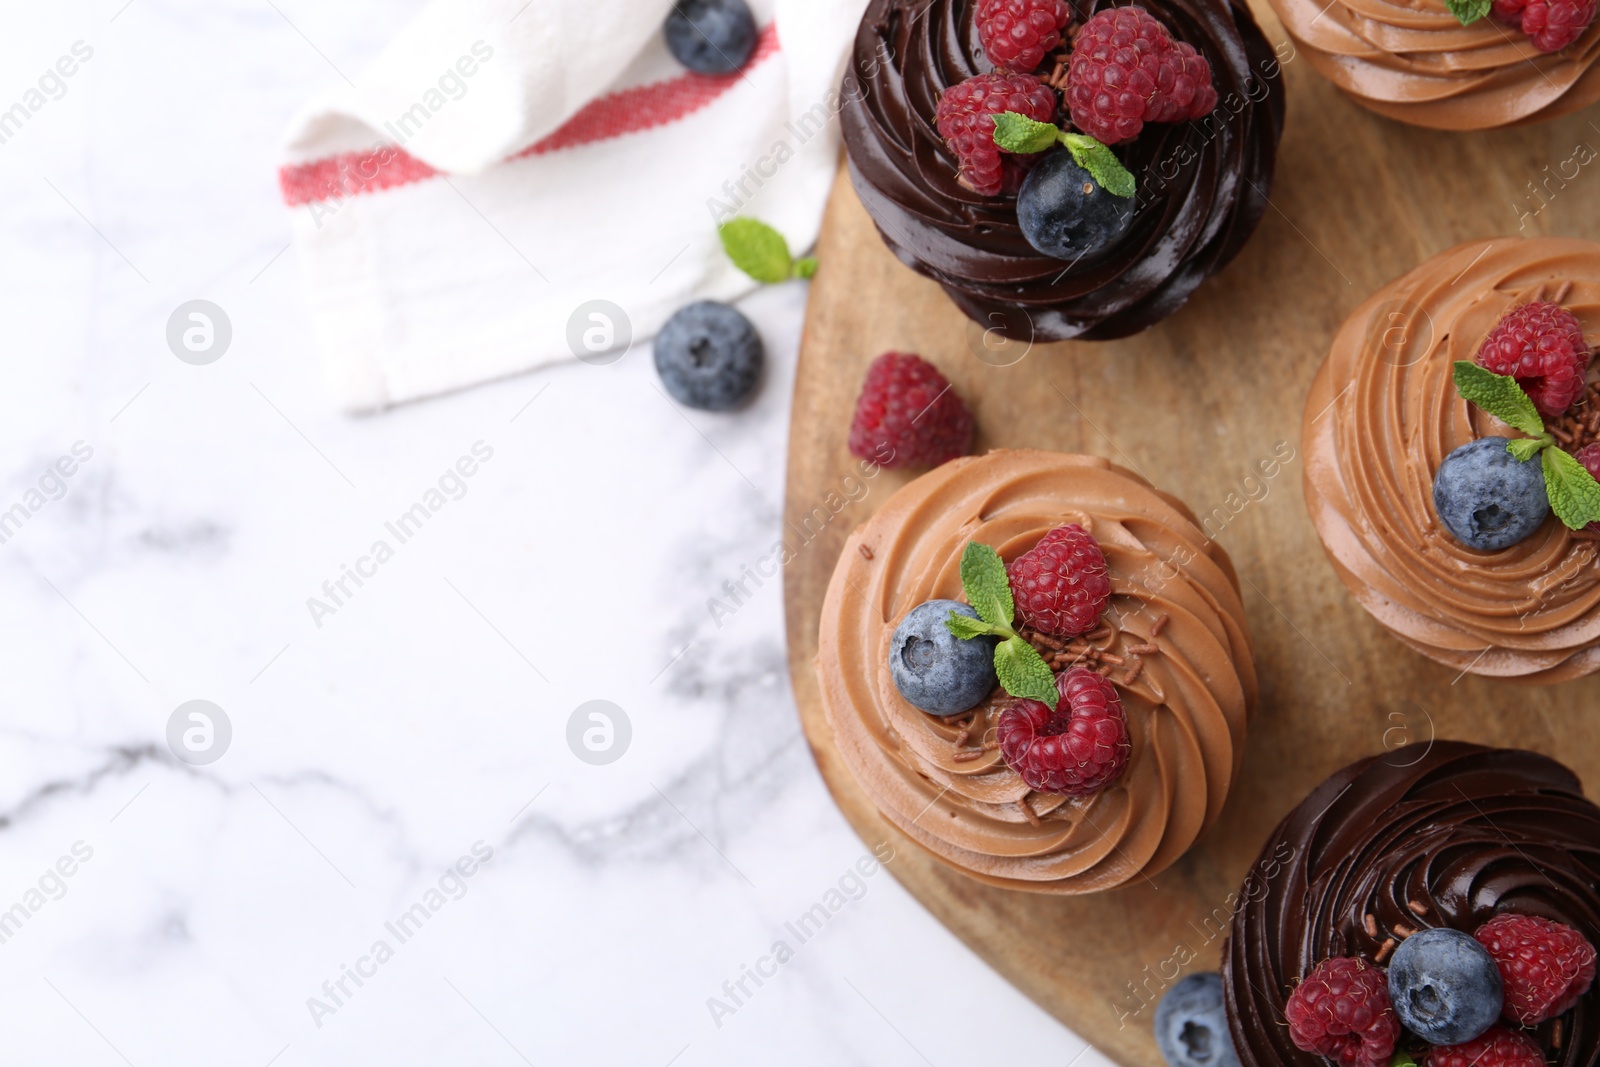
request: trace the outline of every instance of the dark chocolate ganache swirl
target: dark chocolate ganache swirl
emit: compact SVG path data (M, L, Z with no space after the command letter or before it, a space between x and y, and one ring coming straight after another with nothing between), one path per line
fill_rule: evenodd
M1322 1067L1327 1062L1292 1045L1282 1013L1288 994L1317 962L1335 956L1379 957L1386 942L1425 927L1445 926L1470 932L1498 913L1534 914L1567 924L1600 945L1600 808L1583 796L1576 776L1557 761L1529 752L1437 740L1430 748L1406 747L1350 765L1317 788L1277 827L1241 897L1223 957L1224 996L1230 1025L1242 1067ZM1532 1030L1549 1063L1564 1067L1592 1067L1600 1056L1600 991L1592 990L1571 1011Z
M1210 116L1189 123L1147 124L1137 139L1114 148L1139 184L1132 230L1111 249L1076 264L1042 255L1027 242L1017 223L1015 197L983 197L957 183L957 162L934 128L935 109L941 92L971 76L992 71L973 24L976 0L870 0L855 41L852 65L843 88L842 125L854 186L887 244L905 264L940 283L967 315L982 325L1023 340L1108 339L1136 333L1179 309L1202 281L1229 263L1255 229L1266 207L1284 116L1284 87L1278 57L1241 0L1141 0L1142 5L1209 60L1220 103ZM1075 21L1114 4L1107 0L1075 0Z

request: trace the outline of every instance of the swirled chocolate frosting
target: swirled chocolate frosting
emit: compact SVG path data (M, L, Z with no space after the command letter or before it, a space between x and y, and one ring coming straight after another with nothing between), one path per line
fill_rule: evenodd
M1071 894L1110 888L1167 867L1216 819L1239 768L1246 724L1258 691L1237 580L1228 558L1179 502L1103 458L1011 449L949 462L900 489L848 539L824 599L817 668L824 710L839 757L884 816L945 862L981 880L1012 888ZM1068 522L1080 523L1097 539L1107 560L1113 593L1097 646L1140 669L1131 682L1124 667L1111 673L1127 714L1133 754L1121 779L1090 798L1033 793L995 750L981 748L1009 700L1001 690L978 710L971 726L925 714L903 699L892 681L888 656L893 630L908 611L927 600L961 598L960 559L969 540L987 543L1009 561L1034 546L1047 531ZM1150 645L1160 650L1135 655L1128 648Z
M1478 552L1458 542L1438 520L1431 493L1434 475L1449 452L1481 436L1519 436L1458 396L1451 377L1454 361L1473 361L1485 337L1503 315L1518 304L1550 300L1572 309L1592 342L1600 333L1600 245L1570 238L1504 238L1471 242L1441 254L1372 295L1342 326L1308 396L1303 434L1306 497L1312 520L1337 573L1359 602L1407 645L1458 671L1546 684L1581 676L1600 668L1600 542L1577 539L1553 516L1529 538L1500 552Z
M1600 98L1600 23L1590 27L1577 42L1557 53L1540 53L1523 33L1488 16L1464 27L1440 0L1270 0L1286 29L1320 73L1365 107L1396 120L1420 126L1450 130L1486 129L1548 119L1583 108Z
M1469 932L1499 913L1532 914L1565 923L1600 944L1600 808L1584 797L1576 775L1554 760L1530 752L1441 741L1398 749L1354 764L1336 773L1308 796L1275 830L1241 892L1223 957L1224 1000L1242 1067L1325 1067L1327 1061L1294 1047L1282 1014L1289 993L1317 962L1335 956L1377 957L1386 942L1422 928L1443 926ZM1591 991L1570 1011L1532 1032L1555 1067L1592 1067L1600 1056L1599 992Z
M1015 197L982 197L957 183L957 162L934 128L935 105L945 88L992 69L972 25L976 0L871 0L861 23L843 93L842 125L854 186L887 244L906 265L939 282L970 318L1022 340L1109 339L1136 333L1178 310L1202 281L1229 263L1254 230L1267 204L1284 116L1284 87L1276 55L1242 2L1219 0L1141 0L1142 5L1209 60L1220 103L1211 116L1184 124L1148 124L1136 140L1115 148L1138 182L1134 227L1119 243L1092 260L1076 264L1042 255L1027 242L1017 223ZM1080 20L1111 4L1108 0L1077 0L1075 17Z

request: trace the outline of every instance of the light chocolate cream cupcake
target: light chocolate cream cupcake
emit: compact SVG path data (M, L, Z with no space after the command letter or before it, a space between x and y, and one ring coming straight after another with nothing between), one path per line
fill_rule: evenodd
M1576 239L1505 238L1470 242L1439 255L1374 294L1351 315L1339 332L1308 396L1303 434L1306 496L1310 514L1336 571L1360 604L1411 648L1458 671L1540 683L1576 678L1600 668L1600 570L1596 542L1549 516L1532 536L1498 552L1475 551L1458 541L1439 520L1431 486L1443 460L1460 446L1486 436L1520 436L1460 396L1451 379L1455 361L1474 361L1486 337L1508 310L1542 300L1570 309L1590 339L1600 333L1600 245ZM1567 449L1594 438L1600 419L1593 382L1571 414L1548 422L1568 436Z
M1215 820L1237 774L1258 690L1237 579L1229 560L1180 501L1103 458L1028 450L1005 450L950 462L906 485L848 539L827 592L821 618L817 670L827 720L843 763L886 818L949 865L990 885L1074 895L1108 889L1167 868ZM1077 524L1099 542L1110 583L1109 603L1094 631L1070 641L1035 640L1054 669L1067 671L1069 660L1093 668L1112 684L1125 712L1130 751L1121 777L1088 797L1036 792L1010 767L994 740L1001 714L1018 703L999 687L972 711L941 718L918 709L896 687L889 660L896 627L913 609L929 601L962 597L961 559L970 541L992 546L1009 563L1064 524Z
M1466 26L1438 0L1269 0L1296 45L1318 71L1365 108L1404 123L1443 130L1481 130L1546 120L1576 111L1600 99L1600 24L1590 25L1577 39L1553 52L1540 49L1560 42L1523 33L1520 23L1492 14ZM1502 0L1496 10L1521 8L1515 0Z

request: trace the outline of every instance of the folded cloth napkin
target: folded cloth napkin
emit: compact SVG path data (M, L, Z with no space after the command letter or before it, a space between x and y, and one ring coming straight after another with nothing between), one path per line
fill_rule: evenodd
M752 60L737 74L714 77L687 73L667 52L661 30L673 0L433 0L353 85L340 86L307 106L292 123L280 178L330 387L341 406L362 412L572 358L603 360L654 334L675 310L694 299L732 300L753 286L721 252L715 226L735 214L760 218L783 232L797 251L813 244L837 161L841 73L865 0L752 0L761 36Z

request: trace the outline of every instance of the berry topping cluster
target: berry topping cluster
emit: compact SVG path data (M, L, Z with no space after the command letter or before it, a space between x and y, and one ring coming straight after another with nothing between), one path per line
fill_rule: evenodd
M1014 700L999 702L993 742L987 742L1033 791L1069 796L1091 796L1118 780L1128 765L1132 747L1126 714L1116 684L1095 666L1106 660L1122 663L1123 658L1096 651L1091 643L1112 632L1101 624L1112 592L1106 559L1097 541L1075 522L1051 530L1007 566L993 547L972 541L963 552L960 571L967 603L937 599L917 606L898 625L890 644L890 674L901 696L921 710L941 716L962 715L997 693L996 683ZM1153 654L1160 646L1148 642L1124 648L1131 655ZM962 744L973 729L976 718L961 730ZM1130 686L1139 673L1133 670L1120 683ZM1038 817L1024 803L1025 813L1035 823Z
M1455 384L1461 396L1527 438L1482 437L1456 449L1444 459L1434 479L1434 505L1443 526L1468 548L1490 552L1508 549L1536 532L1551 511L1572 531L1600 530L1600 433L1594 414L1600 388L1587 382L1592 353L1576 315L1556 303L1535 301L1512 308L1493 326L1472 363L1462 361L1455 364Z
M1516 28L1527 34L1536 48L1542 52L1550 53L1560 51L1575 42L1596 18L1597 0L1494 0L1491 11L1495 18Z
M1542 917L1506 914L1490 919L1473 935L1495 960L1504 985L1506 1017L1527 1027L1568 1011L1591 986L1596 972L1596 951L1581 934L1571 928Z
M979 0L975 21L984 50L999 71L1030 73L1038 69L1045 57L1061 45L1063 32L1071 20L1071 11L1063 0Z
M1544 417L1559 417L1582 395L1592 353L1575 315L1568 309L1550 302L1532 302L1512 309L1493 328L1480 350L1476 362L1494 373L1514 377Z
M1596 19L1597 0L1445 0L1447 7L1463 25L1469 25L1488 15L1526 34L1534 48L1543 53L1559 52L1576 42Z
M1019 227L1040 253L1074 262L1103 253L1129 232L1136 182L1109 147L1137 139L1147 122L1170 123L1203 118L1219 103L1208 60L1189 43L1176 40L1168 27L1140 6L1110 7L1097 12L1069 32L1073 12L1063 0L978 0L974 17L979 39L995 71L974 76L945 90L936 105L935 126L956 159L959 183L981 196L1018 195ZM1056 126L1064 102L1071 129Z
M1424 1056L1423 1067L1545 1067L1546 1061L1543 1051L1528 1035L1497 1026L1476 1037L1459 1045L1433 1048Z
M1068 87L1065 95L1073 123L1084 132L1108 145L1136 139L1146 122L1167 123L1201 118L1215 109L1218 99L1207 61L1188 43L1175 41L1168 28L1139 6L1105 9L1088 20L1076 39L1070 63Z
M1299 1049L1328 1057L1342 1067L1387 1067L1400 1037L1400 1026L1390 1005L1387 979L1383 970L1359 958L1333 958L1321 962L1299 983L1283 1010L1292 1040Z
M1052 121L1058 108L1055 93L1036 78L1025 74L991 73L971 77L942 93L936 108L936 128L959 159L959 181L984 197L1017 192L1035 156L1003 153L995 140L995 116L1011 112L1045 123Z
M1595 975L1595 949L1581 933L1560 923L1534 916L1502 913L1470 933L1448 928L1425 929L1402 940L1385 967L1362 957L1339 957L1320 961L1290 995L1283 1011L1294 1044L1302 1050L1327 1057L1341 1067L1384 1067L1398 1061L1397 1048L1423 1067L1542 1067L1546 1057L1536 1041L1516 1027L1530 1027L1566 1012L1590 991Z
M1131 749L1125 714L1119 695L1111 682L1096 672L1079 666L1057 676L1060 698L1054 709L1036 700L1020 699L1000 714L996 733L1004 761L1035 791L1073 796L1093 795L1118 779L1126 768Z
M1047 533L1035 547L1015 559L1006 569L1022 623L1044 633L1059 636L1075 636L1093 629L1107 606L1111 590L1106 561L1098 542L1077 524L1066 524Z

